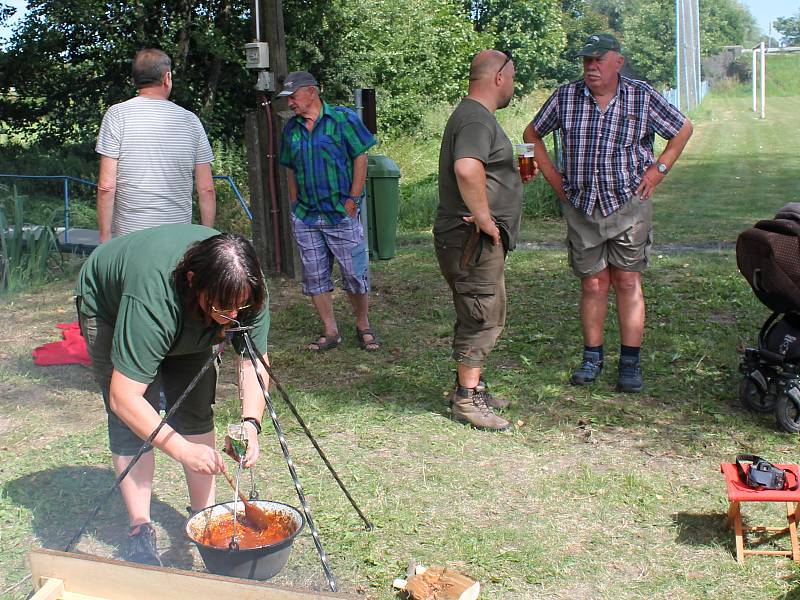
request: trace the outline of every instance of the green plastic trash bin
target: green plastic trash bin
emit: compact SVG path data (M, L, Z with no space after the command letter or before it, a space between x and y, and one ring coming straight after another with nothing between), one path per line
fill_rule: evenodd
M370 260L394 258L396 252L396 236L399 201L399 187L400 169L394 161L385 155L369 155L367 170L367 192L365 217Z

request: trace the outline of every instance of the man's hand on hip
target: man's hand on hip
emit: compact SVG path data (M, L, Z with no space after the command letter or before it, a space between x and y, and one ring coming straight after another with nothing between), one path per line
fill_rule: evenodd
M500 244L500 232L494 220L488 216L477 220L475 216L466 216L462 217L465 222L473 223L483 232L492 238L493 245L497 245Z
M350 197L346 199L344 206L345 210L349 217L354 218L357 212L357 206L353 198Z
M640 184L636 190L636 194L639 195L641 201L645 201L651 197L655 189L662 181L665 175L658 171L655 165L651 165L646 170Z

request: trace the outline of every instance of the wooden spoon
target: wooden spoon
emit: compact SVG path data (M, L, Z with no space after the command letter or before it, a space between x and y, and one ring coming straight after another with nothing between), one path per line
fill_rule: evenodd
M237 491L244 506L246 519L256 528L260 530L266 530L269 524L270 520L269 515L258 506L249 502L241 490ZM232 488L236 491L236 483L226 469L221 472Z

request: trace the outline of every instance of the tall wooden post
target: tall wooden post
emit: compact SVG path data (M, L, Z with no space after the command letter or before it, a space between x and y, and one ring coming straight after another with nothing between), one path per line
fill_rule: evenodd
M247 150L253 219L253 238L255 247L265 271L294 277L299 269L291 228L290 209L285 173L278 163L281 133L288 116L285 100L275 99L275 94L287 73L283 23L282 0L251 0L253 19L253 32L255 41L266 41L269 46L269 72L260 74L256 86L262 89L253 91L255 108L246 114L245 138ZM271 110L271 118L268 122L267 103Z

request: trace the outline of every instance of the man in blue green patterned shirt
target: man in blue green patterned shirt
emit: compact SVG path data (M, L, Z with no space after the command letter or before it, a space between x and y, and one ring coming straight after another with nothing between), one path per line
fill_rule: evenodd
M303 270L302 293L310 297L324 327L318 338L309 344L307 349L318 352L333 349L342 342L333 309L333 284L332 275L334 260L339 264L343 285L355 313L357 338L362 349L373 351L380 349L380 342L370 326L368 312L369 272L367 244L359 217L359 210L366 178L367 162L366 151L377 142L352 109L327 104L321 100L315 78L306 71L288 73L278 97L287 97L289 107L296 115L287 122L283 132L279 161L288 171L288 189L292 204L292 223Z

